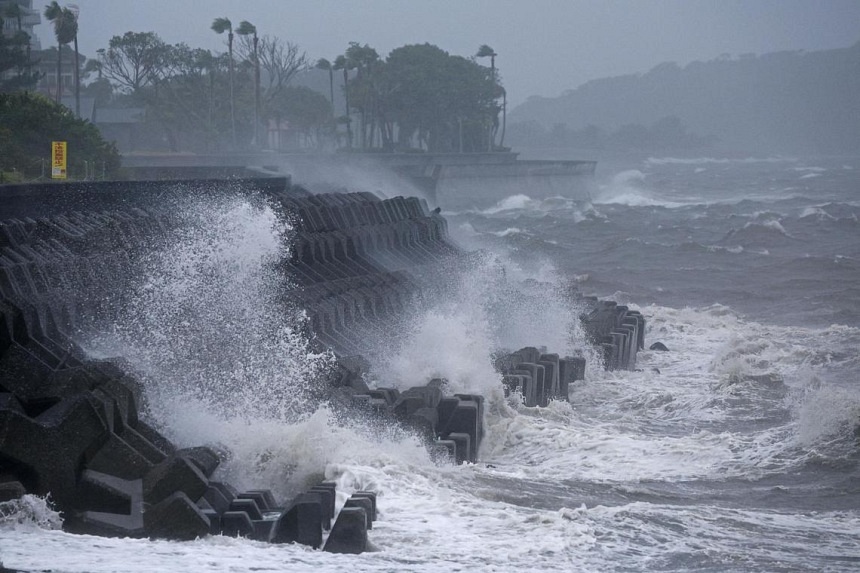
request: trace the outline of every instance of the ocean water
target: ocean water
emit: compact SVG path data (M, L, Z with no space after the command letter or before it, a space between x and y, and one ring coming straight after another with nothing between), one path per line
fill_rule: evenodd
M233 454L218 472L239 487L269 487L282 497L321 477L338 481L342 492L366 488L378 493L379 518L370 534L373 550L359 556L332 555L299 546L278 546L218 536L183 543L70 535L58 529L60 517L42 499L29 497L0 513L0 559L7 568L37 571L375 571L857 571L860 562L860 158L651 158L599 163L598 184L590 198L542 197L527 188L491 207L446 214L455 241L483 253L471 271L455 278L457 296L414 310L405 334L375 355L374 383L407 387L442 375L456 391L482 392L487 398L486 436L477 465L436 466L415 438L396 428L370 430L313 400L315 380L331 358L311 351L302 335L300 310L284 312L270 264L289 243L289 228L263 207L237 202L189 210L189 224L172 248L152 256L125 315L86 334L93 354L122 355L145 375L154 419L179 444L219 443ZM533 409L503 395L491 353L528 344L563 354L581 350L590 358L585 380L573 385L569 401ZM662 341L670 352L642 351L635 372L603 372L577 325L570 289L619 301L641 311L647 320L646 345ZM220 348L232 339L234 351L218 360L201 359L201 348ZM214 217L222 217L217 234L205 230Z

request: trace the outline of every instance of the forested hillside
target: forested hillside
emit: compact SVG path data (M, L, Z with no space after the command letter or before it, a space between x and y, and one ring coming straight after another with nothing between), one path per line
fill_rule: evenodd
M591 81L556 98L533 97L509 113L510 144L517 145L521 139L539 139L542 131L551 139L553 133L580 132L611 134L605 140L610 140L619 133L636 132L636 126L652 126L666 117L677 117L684 128L697 136L716 136L718 146L728 150L749 151L835 153L860 151L860 41L849 48L814 52L780 52L758 56L747 54L734 58L726 56L707 62L694 62L682 67L674 63L662 63L645 74L622 76Z

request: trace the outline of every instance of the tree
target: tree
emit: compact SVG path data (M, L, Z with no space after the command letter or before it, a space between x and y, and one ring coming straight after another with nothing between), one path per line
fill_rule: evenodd
M499 110L495 102L499 88L485 68L470 59L452 55L431 44L403 46L392 51L385 62L388 92L385 98L386 116L397 124L401 145L413 137L417 137L419 145L435 152L486 150L488 133Z
M283 119L288 122L290 129L312 146L317 147L321 143L323 130L331 127L332 123L331 107L325 96L309 88L302 86L285 88L273 102L271 112L276 118L276 122L280 126Z
M62 78L61 74L62 70L61 58L62 54L62 46L66 45L75 39L77 34L77 20L72 11L67 8L61 7L56 0L53 0L50 4L45 7L44 14L45 18L53 24L55 36L58 44L57 75L57 86L55 100L59 104L62 96Z
M259 125L261 116L260 93L260 64L258 48L258 41L257 30L255 26L247 21L242 21L236 31L237 34L244 37L252 35L253 40L253 55L255 96L254 129L254 134L253 145L259 144Z
M68 141L70 174L85 173L87 164L99 166L107 178L115 175L120 166L120 157L114 145L105 141L96 127L89 122L75 116L71 110L41 95L25 93L0 94L0 155L4 160L3 168L13 167L25 177L37 177L42 171L43 160L50 157L51 141L58 140Z
M166 57L170 49L155 32L127 32L122 36L113 36L109 41L108 50L101 49L97 51L101 72L106 78L116 84L121 90L136 96L140 95L144 88L153 84L167 73Z
M230 105L232 142L235 147L236 141L235 108L234 81L233 42L234 38L234 34L231 21L224 16L223 18L216 18L211 25L211 29L218 34L228 32L229 73L230 77Z
M375 127L375 113L378 102L378 93L377 86L374 81L375 72L380 70L380 60L377 51L366 44L361 45L357 42L350 42L344 55L348 66L356 70L355 77L350 88L352 99L352 107L359 111L360 123L359 127L361 135L360 142L362 150L369 147Z

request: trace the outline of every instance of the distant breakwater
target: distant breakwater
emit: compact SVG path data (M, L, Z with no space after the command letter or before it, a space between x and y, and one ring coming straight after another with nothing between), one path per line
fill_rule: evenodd
M80 332L95 323L119 320L138 267L183 223L181 212L189 201L216 202L238 196L271 207L291 230L289 251L278 264L290 303L306 312L306 335L314 352L329 352L334 359L319 393L337 408L368 420L401 425L421 434L433 456L440 461L477 462L484 431L484 397L476 394L446 395L443 379L403 390L369 387L364 376L371 343L397 330L398 320L430 290L445 287L453 272L469 265L470 256L449 239L446 220L420 199L399 197L383 200L369 193L313 194L281 177L239 180L144 181L0 186L0 503L26 494L51 495L69 531L107 535L189 539L208 534L242 535L269 542L296 542L331 551L362 552L377 512L375 492L336 492L333 482L316 483L292 499L275 499L269 490L240 491L212 477L227 454L216 446L179 448L148 420L146 388L122 357L94 360L79 343ZM551 399L567 399L568 384L584 376L584 357L562 357L534 347L496 357L496 365L507 392L519 392L527 406L546 406ZM644 341L644 320L640 314L610 302L581 298L583 326L610 369L632 368Z

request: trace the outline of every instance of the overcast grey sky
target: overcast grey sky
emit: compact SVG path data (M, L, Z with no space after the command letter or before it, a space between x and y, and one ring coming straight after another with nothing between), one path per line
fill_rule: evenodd
M641 72L667 60L684 65L692 61L713 59L722 54L761 53L783 50L815 50L846 47L860 40L860 0L241 0L71 0L80 7L79 43L82 54L92 57L97 49L106 47L111 36L130 31L155 31L168 43L184 42L191 46L226 51L225 38L210 31L212 19L223 16L231 19L235 27L243 19L256 25L260 34L271 34L296 43L313 59L324 57L331 59L344 51L350 41L370 44L384 57L391 50L404 44L429 42L457 55L472 56L481 44L490 44L498 54L496 63L513 105L533 95L554 96L594 78ZM38 29L44 47L54 43L51 27L43 23ZM44 0L34 0L34 7L48 3Z

